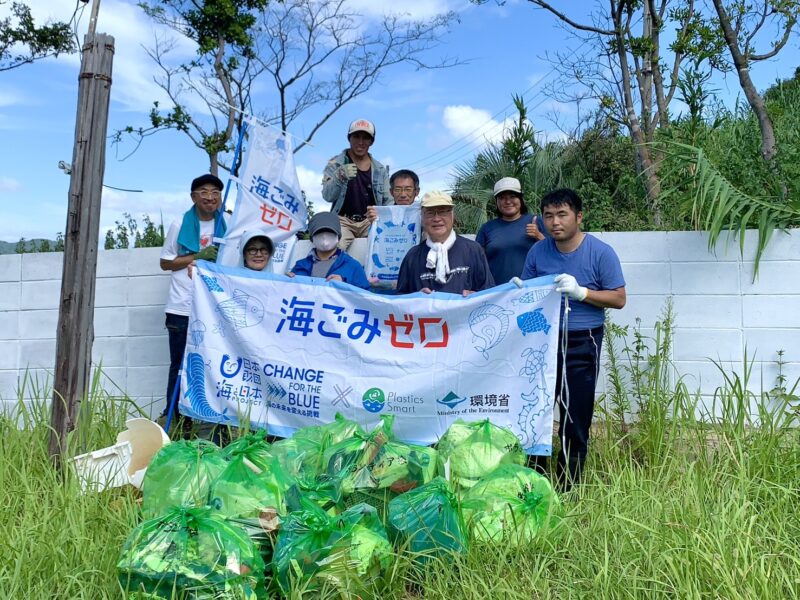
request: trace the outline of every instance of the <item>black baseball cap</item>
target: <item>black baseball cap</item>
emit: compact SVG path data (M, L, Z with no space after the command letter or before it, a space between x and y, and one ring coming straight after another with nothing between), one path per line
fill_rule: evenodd
M208 173L196 178L192 180L191 187L191 192L193 192L198 188L202 186L207 184L211 184L221 191L224 187L223 182L216 176L212 174Z

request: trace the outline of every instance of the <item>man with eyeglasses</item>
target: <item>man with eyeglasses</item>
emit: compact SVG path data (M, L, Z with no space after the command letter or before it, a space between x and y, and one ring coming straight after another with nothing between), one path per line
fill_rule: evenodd
M476 242L456 234L454 230L454 206L452 198L446 193L439 191L431 191L424 196L421 203L423 232L427 235L427 239L411 249L402 261L398 277L397 294L406 294L421 291L425 293L446 292L467 296L473 292L493 287L494 283L484 251Z
M419 177L415 172L407 169L400 169L390 176L390 193L396 205L404 206L413 204L420 191L419 184ZM375 206L369 206L367 210L367 217L370 222L374 222L377 218L377 211Z
M170 366L166 396L167 402L162 418L167 415L179 372L185 348L189 318L191 310L192 287L188 268L194 260L216 261L218 247L213 243L214 237L223 237L227 227L227 215L221 210L223 182L213 174L205 174L193 179L190 188L193 206L170 225L160 256L160 266L162 270L171 272L170 288L165 309L166 316L165 325L169 333Z
M322 184L322 198L332 204L330 212L339 216L342 234L339 244L340 249L346 250L355 238L367 237L371 222L368 217L368 207L376 205L390 205L393 201L389 193L390 184L387 168L371 156L369 150L375 140L375 128L373 123L364 119L358 119L350 124L347 138L350 146L329 160L324 170Z

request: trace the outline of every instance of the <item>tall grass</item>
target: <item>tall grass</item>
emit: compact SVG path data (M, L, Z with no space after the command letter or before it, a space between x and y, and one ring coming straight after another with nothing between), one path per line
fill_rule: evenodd
M424 599L639 598L800 598L800 517L800 439L796 387L783 380L759 393L750 392L754 375L751 359L742 372L724 372L724 384L708 402L691 393L669 364L672 318L670 308L648 337L637 327L630 330L610 327L608 337L610 388L593 442L584 483L563 497L567 515L556 530L520 549L509 545L473 544L466 555L416 568L401 558L375 592L375 597L400 600ZM0 498L1 506L0 595L7 598L121 598L114 568L123 540L139 519L135 491L125 489L82 495L75 479L55 472L47 455L48 413L42 400L26 405L20 397L16 414L0 419ZM72 447L99 448L112 443L130 407L95 387L82 412L82 434L71 441ZM341 597L298 590L290 598ZM36 390L38 398L48 398L47 389Z

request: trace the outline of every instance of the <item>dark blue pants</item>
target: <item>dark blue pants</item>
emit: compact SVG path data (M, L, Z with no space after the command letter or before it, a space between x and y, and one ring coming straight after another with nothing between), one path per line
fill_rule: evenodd
M169 338L170 366L167 386L166 399L166 405L162 414L166 415L169 410L180 369L186 345L189 317L170 313L166 313L165 327L168 331ZM174 415L173 413L173 418L177 417L177 401Z
M565 489L569 489L570 485L579 481L588 450L591 422L593 417L596 385L603 335L603 326L589 330L568 331L567 340L565 374L563 369L564 361L562 354L563 340L559 338L559 347L557 367L556 398L560 411L560 417L558 434L562 446L558 456L557 478ZM567 385L563 386L564 375Z

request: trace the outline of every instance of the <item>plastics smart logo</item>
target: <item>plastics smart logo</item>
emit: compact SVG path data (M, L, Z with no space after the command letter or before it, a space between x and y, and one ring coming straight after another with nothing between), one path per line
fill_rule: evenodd
M367 411L373 413L378 413L384 408L386 400L383 390L375 387L367 390L362 397L362 404Z

